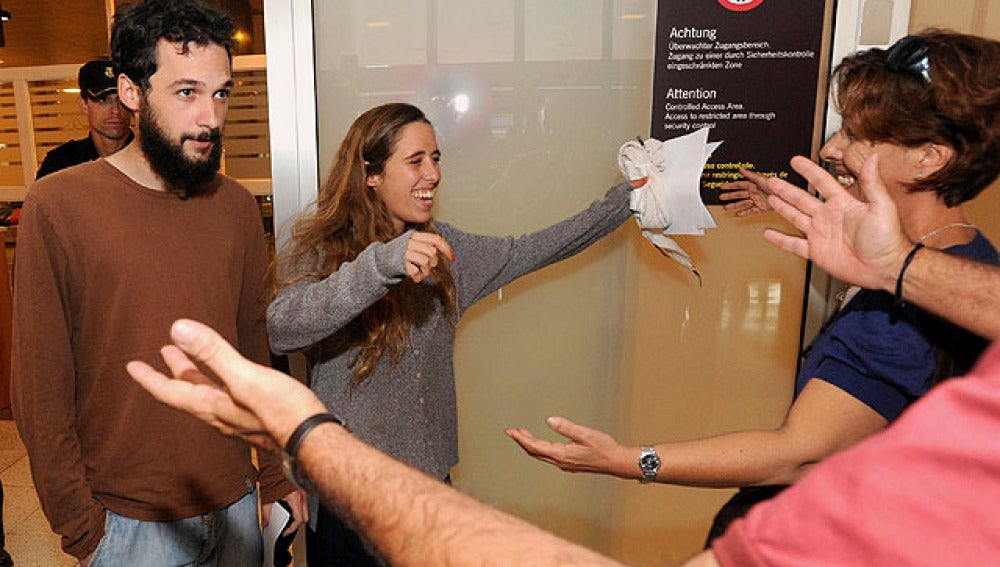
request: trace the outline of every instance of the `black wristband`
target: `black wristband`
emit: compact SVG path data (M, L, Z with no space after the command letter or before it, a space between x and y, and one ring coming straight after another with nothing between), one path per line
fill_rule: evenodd
M343 426L343 422L331 413L323 412L306 418L293 432L286 443L285 452L290 458L295 459L300 446L306 435L310 432L317 426L323 423L332 422L337 424Z
M913 247L904 260L901 270L897 279L895 291L895 303L897 307L901 308L905 307L905 303L902 292L904 275L907 269L913 260L917 252L925 246L922 243L918 242Z

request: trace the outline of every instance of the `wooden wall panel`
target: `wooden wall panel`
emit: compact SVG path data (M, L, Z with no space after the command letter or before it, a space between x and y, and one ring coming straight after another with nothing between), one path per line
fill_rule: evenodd
M270 144L268 120L266 71L262 70L234 71L234 87L231 93L224 138L226 151L226 173L236 178L267 178L271 177L270 162Z
M18 131L17 116L14 98L14 91L12 83L0 83L0 186L7 185L19 185L23 183L22 168L21 146Z
M108 36L104 0L3 0L3 8L11 13L11 20L3 24L6 45L0 49L0 58L3 68L71 63L88 60L108 53Z

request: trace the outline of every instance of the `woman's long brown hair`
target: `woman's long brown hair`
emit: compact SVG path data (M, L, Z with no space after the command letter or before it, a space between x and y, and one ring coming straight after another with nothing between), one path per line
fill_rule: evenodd
M308 277L326 278L344 263L352 261L373 242L387 242L397 237L390 213L375 191L367 186L367 176L382 174L386 162L394 151L399 133L406 125L416 122L431 123L417 107L403 103L391 103L369 109L354 121L339 148L329 175L321 189L313 209L300 215L293 224L290 240L276 258L276 291ZM351 386L356 387L369 377L383 355L389 355L389 364L395 364L403 354L409 340L409 331L416 323L419 307L411 304L411 286L417 285L407 278L348 324L343 333L344 346L357 347L358 351L351 363L353 371ZM439 254L439 261L428 281L437 287L439 300L448 319L452 320L456 295L450 263ZM406 226L423 232L435 232L432 222Z

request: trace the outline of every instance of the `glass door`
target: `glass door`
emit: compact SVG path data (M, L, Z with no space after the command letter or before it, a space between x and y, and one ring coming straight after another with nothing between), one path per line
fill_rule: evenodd
M766 244L758 234L777 219L735 219L712 207L719 228L702 237L679 237L703 274L704 283L651 248L631 221L581 255L519 280L473 307L459 324L455 357L459 399L460 463L453 475L458 488L559 534L632 563L667 563L687 557L700 547L713 514L730 492L637 485L589 475L568 475L530 459L502 433L505 427L523 426L545 435L544 418L558 414L608 431L627 443L690 438L781 421L791 396L801 321L805 263ZM266 4L275 212L280 243L289 219L310 203L349 124L365 109L389 101L406 101L421 107L436 127L443 158L436 218L475 233L516 235L545 227L589 205L619 179L615 157L622 142L649 134L656 1L650 0L471 0L269 0Z

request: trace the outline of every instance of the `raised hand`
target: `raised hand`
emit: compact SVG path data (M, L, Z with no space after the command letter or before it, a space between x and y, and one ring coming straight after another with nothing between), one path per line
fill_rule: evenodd
M722 192L718 198L723 201L734 201L723 206L726 211L734 212L738 217L752 215L770 211L771 207L767 199L770 193L766 183L768 178L752 171L740 168L739 172L747 179L723 184L720 188Z
M566 443L552 442L539 439L533 436L530 431L520 428L513 428L506 430L507 434L524 449L526 453L535 458L569 472L592 472L622 476L626 473L615 464L629 461L628 457L623 455L625 449L609 435L601 431L576 424L566 418L558 417L549 417L546 422L551 429L570 440ZM634 471L638 473L638 466Z
M803 190L777 178L767 179L767 186L772 195L768 201L773 209L804 233L805 238L787 235L771 229L766 230L764 236L769 242L813 261L833 276L844 281L872 289L891 289L904 259L913 244L902 233L896 208L879 175L877 155L872 155L865 162L859 177L860 188L867 202L857 200L828 172L807 158L796 156L791 161L792 167L815 187L825 200L820 200Z
M126 368L130 375L159 401L198 417L224 434L239 436L265 450L279 451L293 431L306 417L326 411L325 406L307 386L277 371L254 363L244 358L216 332L202 323L181 319L172 324L170 335L175 344L162 347L161 354L175 379L170 379L147 364L137 361L128 362ZM191 358L203 363L220 378L221 386L200 371Z
M453 250L443 237L437 234L424 232L414 232L408 242L405 254L406 265L408 276L413 282L418 283L427 278L433 268L437 266L439 260L438 255L439 253L453 262L455 258Z

